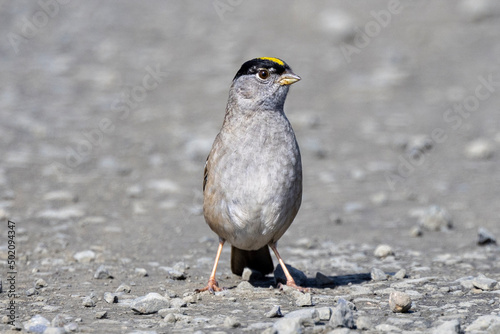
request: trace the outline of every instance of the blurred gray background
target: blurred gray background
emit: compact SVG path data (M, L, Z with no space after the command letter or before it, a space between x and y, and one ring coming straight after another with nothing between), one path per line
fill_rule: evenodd
M432 251L474 245L478 226L484 226L500 236L499 102L500 4L492 0L434 1L223 1L43 1L3 1L0 5L1 38L0 49L0 200L1 216L17 222L24 254L36 254L42 243L51 251L69 254L89 248L103 249L117 256L147 261L178 258L199 250L216 253L214 244L203 244L217 239L203 221L201 185L205 157L222 123L229 85L240 64L254 57L269 56L283 58L303 80L292 87L284 108L296 131L303 157L305 184L303 206L294 224L281 241L286 244L304 236L310 239L375 243L391 241L393 245ZM430 233L419 239L408 236L422 208L434 205L446 208L453 218L454 229L447 234Z

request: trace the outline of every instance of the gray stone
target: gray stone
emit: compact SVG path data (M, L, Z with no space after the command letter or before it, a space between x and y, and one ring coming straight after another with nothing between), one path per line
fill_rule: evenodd
M42 211L38 213L38 217L44 219L53 221L54 220L62 221L66 220L70 220L74 218L80 218L84 216L85 212L79 208L71 206L72 207L66 207L59 209L49 209Z
M112 279L113 277L110 273L108 268L104 265L100 265L94 274L94 278L97 279Z
M71 322L69 323L65 325L64 326L64 330L65 328L66 332L73 332L77 331L78 327L78 324L74 322Z
M394 253L391 246L384 244L380 244L382 245L377 246L374 252L374 256L378 257L379 258L384 258L391 255L394 255Z
M27 290L26 289L26 294L27 296L31 296L39 293L38 292L35 288L31 288Z
M95 252L94 252L91 250L87 250L83 251L75 253L73 257L77 262L82 263L88 263L94 260L96 256Z
M411 237L421 237L423 234L423 232L420 226L415 226L411 228L409 233Z
M110 292L106 292L103 294L103 298L108 304L117 303L118 301L118 296L115 294Z
M51 326L54 327L63 327L66 323L66 321L63 314L57 314L52 320L51 322Z
M488 159L492 157L494 153L494 149L492 145L488 140L482 139L477 139L467 144L465 148L465 154L467 158L471 159L480 160L484 160Z
M107 314L107 311L99 311L95 313L95 318L97 319L101 319L106 318Z
M174 298L170 299L170 307L173 308L180 308L185 307L187 306L187 302L184 299L180 298Z
M500 324L500 316L496 315L486 315L478 317L474 322L473 322L468 326L466 328L466 332L481 331L487 331L493 328L497 328Z
M400 280L405 278L406 276L406 271L405 269L401 269L399 270L395 273L393 277L395 278L393 279L397 279Z
M315 322L320 320L319 319L319 315L318 311L314 308L309 308L305 309L301 309L290 312L285 315L285 318L298 318L302 320L306 320L309 319Z
M52 191L47 193L43 196L43 200L57 203L64 204L74 203L78 201L78 197L70 192L68 191L63 190L59 190L57 191Z
M375 329L381 333L401 333L402 331L401 329L395 326L388 324L380 324L376 326Z
M34 285L36 289L41 289L39 288L45 287L47 286L47 282L43 279L40 278L35 281L35 285Z
M373 324L370 318L366 316L360 316L356 321L356 326L358 330L370 330L373 328Z
M482 274L481 274L474 278L472 282L473 286L482 290L485 291L495 290L497 285L497 281L493 279L491 279L487 277Z
M131 309L136 312L140 314L149 314L158 312L161 309L170 307L170 300L164 297L157 293L149 293L149 294L137 298L132 302Z
M42 333L51 325L49 320L40 315L34 315L30 320L26 321L23 325L25 330L29 332L36 333Z
M337 305L333 310L331 318L329 322L330 325L335 328L338 327L344 327L354 329L355 327L353 312L349 306L348 302L344 298L339 298Z
M59 327L47 327L43 332L43 334L65 334L66 332L67 331L63 328Z
M254 286L250 283L247 281L242 281L237 285L237 289L240 290L253 290L254 288Z
M455 281L455 282L460 283L461 286L466 289L469 290L474 288L473 282L474 278L473 276L466 276L468 277L463 277Z
M185 271L181 271L177 269L170 267L159 267L159 269L166 271L167 275L167 278L170 278L176 280L185 280L187 277L187 275Z
M300 295L297 295L295 300L295 304L300 307L311 306L313 305L312 297L311 293L300 293Z
M92 293L88 296L84 297L82 301L82 305L86 307L94 307L96 306L97 298L94 293Z
M412 303L411 299L409 295L403 292L397 291L390 293L389 301L389 305L392 311L396 313L405 313L409 311L412 305Z
M118 288L114 291L117 292L121 292L130 293L131 291L131 287L127 284L124 283L120 284Z
M436 205L431 206L425 210L420 218L419 222L421 226L428 230L433 231L443 231L452 228L453 224L451 215L449 214L447 210Z
M249 268L244 268L244 270L241 277L244 281L258 280L263 278L263 276L260 272L252 270Z
M134 272L136 276L145 277L149 276L147 271L145 268L135 268Z
M175 323L177 319L176 318L174 314L173 313L169 313L165 315L164 320L165 322L170 323Z
M332 308L328 307L320 307L322 308L317 308L318 316L319 316L319 320L323 321L327 321L330 320L332 313Z
M227 328L237 328L241 326L241 324L236 318L229 316L225 318L224 322L224 326Z
M372 280L375 281L382 281L387 280L387 276L389 276L382 270L377 268L373 268L371 271L370 275Z
M302 327L303 321L299 318L287 318L285 317L275 322L272 328L275 331L270 331L270 333L287 334L293 334L297 333L298 334L304 332L302 331Z
M272 309L269 311L265 313L265 317L269 318L282 317L281 309L279 305L274 305Z
M461 329L460 322L457 318L453 320L447 321L438 326L433 329L432 334L459 334L461 333Z
M307 279L307 276L301 271L295 268L290 265L286 264L286 266L291 275L295 281L296 285L302 286L306 283ZM277 284L279 283L286 284L286 278L282 268L280 264L279 263L275 269L274 274L275 283Z
M496 239L494 235L485 228L484 227L480 227L478 230L478 239L477 244L480 245L496 244Z

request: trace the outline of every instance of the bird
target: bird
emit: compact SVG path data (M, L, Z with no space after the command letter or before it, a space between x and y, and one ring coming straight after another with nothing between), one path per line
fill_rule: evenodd
M287 268L277 249L277 242L290 226L300 208L302 197L302 167L300 151L293 129L284 112L284 105L290 86L301 79L282 59L271 57L259 57L245 62L237 72L231 84L223 124L213 143L205 164L203 182L203 212L206 223L220 237L214 265L206 287L195 291L221 291L216 278L216 271L225 241L231 244L231 271L240 277L245 267L266 275L273 272L274 267L269 248L273 251L286 277L286 285L303 292L310 290L297 285Z

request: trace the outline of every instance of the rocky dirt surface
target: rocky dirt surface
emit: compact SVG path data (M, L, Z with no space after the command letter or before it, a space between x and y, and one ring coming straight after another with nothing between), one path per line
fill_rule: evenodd
M500 333L500 249L495 239L500 237L500 67L500 4L492 0L430 1L389 1L249 2L224 0L164 2L38 0L0 3L1 42L0 137L0 308L0 331L7 333L192 333ZM301 146L304 169L304 200L295 222L279 243L282 257L294 268L294 276L312 291L304 294L278 288L279 275L260 278L248 271L240 278L229 273L229 246L224 247L217 278L227 290L214 294L193 292L206 284L217 248L217 238L203 221L201 184L204 160L222 122L230 81L243 61L260 56L282 57L304 79L292 87L285 108Z

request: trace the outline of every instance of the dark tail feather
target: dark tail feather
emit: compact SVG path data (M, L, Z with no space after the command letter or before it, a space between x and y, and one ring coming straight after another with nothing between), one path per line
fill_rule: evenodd
M267 245L255 251L250 251L242 250L232 246L231 251L231 269L234 274L241 276L245 267L247 267L253 270L258 271L264 275L271 273L274 269L274 267L270 252Z

